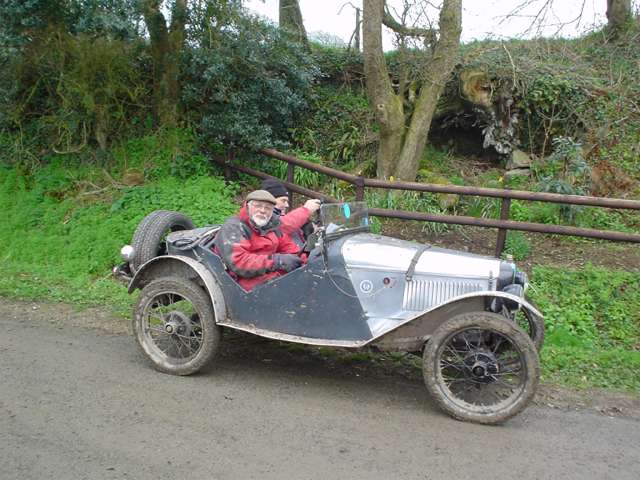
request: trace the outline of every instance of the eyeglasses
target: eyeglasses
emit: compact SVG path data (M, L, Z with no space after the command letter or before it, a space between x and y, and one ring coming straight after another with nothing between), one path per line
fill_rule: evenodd
M268 202L258 201L255 200L251 202L251 206L253 210L266 211L273 211L274 205Z

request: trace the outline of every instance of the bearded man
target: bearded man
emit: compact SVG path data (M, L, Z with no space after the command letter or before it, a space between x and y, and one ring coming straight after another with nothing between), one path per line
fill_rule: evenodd
M292 240L290 236L282 234L279 215L274 215L274 208L277 202L272 194L264 190L256 190L249 194L237 216L231 217L225 222L216 236L214 249L220 256L231 274L245 290L249 291L260 284L298 268L303 262L299 255L301 249ZM296 222L304 223L310 214L309 209L303 207L289 213L301 216Z

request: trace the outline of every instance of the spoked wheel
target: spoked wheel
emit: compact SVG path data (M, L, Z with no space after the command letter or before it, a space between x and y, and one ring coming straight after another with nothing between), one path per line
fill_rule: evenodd
M185 279L174 277L158 279L148 284L142 291L134 310L133 327L134 334L142 351L152 362L155 368L163 372L178 375L189 375L199 370L213 358L218 348L220 337L220 327L216 325L209 296L197 284Z
M426 345L423 357L423 373L427 390L439 406L454 418L486 424L500 423L520 413L533 399L539 380L539 365L537 352L530 338L521 330L500 315L488 312L476 312L457 316L441 325L434 333Z

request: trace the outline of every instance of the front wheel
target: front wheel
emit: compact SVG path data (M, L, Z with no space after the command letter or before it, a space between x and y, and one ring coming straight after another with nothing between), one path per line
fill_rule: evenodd
M215 323L214 314L209 296L203 289L193 282L179 277L168 277L154 280L143 288L134 309L133 324L133 332L140 348L156 369L163 372L176 375L189 375L198 371L214 357L218 349L221 335L220 327Z
M521 308L514 313L514 321L523 331L529 335L538 352L542 349L545 337L545 327L542 318L535 316L530 310L523 308Z
M500 315L488 312L474 312L456 316L438 327L426 345L423 356L423 374L427 389L439 407L456 419L486 424L501 423L523 411L534 397L539 380L539 363L536 349L530 338L520 329Z

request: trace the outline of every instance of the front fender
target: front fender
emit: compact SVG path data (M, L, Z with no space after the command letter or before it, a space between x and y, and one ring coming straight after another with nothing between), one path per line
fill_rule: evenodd
M383 350L418 351L438 327L451 318L459 314L486 310L486 306L492 298L504 298L518 303L521 309L525 309L535 317L543 318L542 314L530 303L523 298L505 292L495 291L482 291L469 293L452 298L444 303L426 310L400 323L393 328L371 339L367 344L375 346Z
M513 301L518 303L521 308L525 309L530 312L535 316L540 318L544 318L540 311L528 301L522 297L517 296L506 292L496 291L490 291L486 292L475 292L464 296L468 296L481 295L485 298L489 297L494 298L505 298Z
M158 278L165 277L177 277L186 278L201 283L209 294L214 310L216 322L225 322L227 317L226 310L226 305L223 293L217 280L212 272L196 260L185 256L173 255L163 255L152 259L141 266L135 274L128 286L128 292L131 293L138 288L143 288L150 282Z

